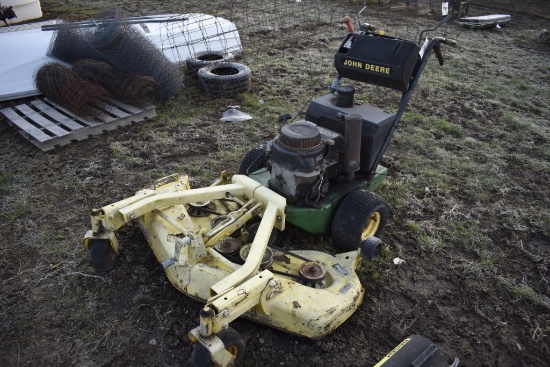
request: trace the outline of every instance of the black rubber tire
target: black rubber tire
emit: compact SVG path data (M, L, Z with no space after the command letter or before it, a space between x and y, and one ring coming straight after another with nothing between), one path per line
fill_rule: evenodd
M235 356L234 363L236 366L243 358L246 347L246 343L240 334L231 328L229 328L222 331L217 335L222 341L226 349ZM196 343L193 350L191 358L191 363L192 367L213 367L214 365L211 355L205 347L201 343Z
M389 207L383 198L373 192L361 189L356 189L348 194L343 200L337 210L333 219L331 228L333 244L340 249L346 251L353 251L360 247L364 240L371 236L375 237L379 237L383 230L387 222L389 215Z
M266 167L268 159L268 155L267 150L265 145L261 145L252 149L246 154L242 160L239 168L238 173L249 176L254 172Z
M251 88L251 71L249 67L242 64L230 62L211 64L198 70L198 75L199 87L207 96L214 97L233 97L239 94L249 91Z
M91 239L89 243L90 259L92 265L95 271L99 273L107 272L113 269L116 263L117 253L111 248L109 240L99 239Z
M229 62L234 59L234 55L230 53L223 51L198 51L194 56L189 58L186 60L187 72L188 75L197 75L199 69L206 66L222 62Z
M361 246L361 257L369 261L373 261L379 256L381 252L382 242L379 238L371 236L364 240Z

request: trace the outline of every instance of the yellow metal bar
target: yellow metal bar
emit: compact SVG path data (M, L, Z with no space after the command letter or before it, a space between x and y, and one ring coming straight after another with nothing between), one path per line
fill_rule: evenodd
M280 230L284 230L285 220L286 199L282 196L263 186L249 177L242 175L234 175L231 182L239 184L249 188L253 189L252 194L247 194L250 198L254 198L258 202L262 203L266 208L269 202L275 205L277 209L276 221L274 222L274 226Z
M270 203L275 206L276 214L276 219L273 225L280 230L284 232L285 226L285 217L286 199L282 196L263 186L257 188L254 192L254 199L265 204Z
M131 197L106 206L100 209L93 209L91 214L92 230L95 232L100 232L105 229L116 230L125 223L119 210L124 207L140 201L146 198L156 195L156 191L152 190L142 190ZM113 223L121 223L118 227Z
M223 329L226 325L241 316L255 306L260 303L261 296L268 283L275 277L269 270L265 270L226 293L207 305L218 311L211 322L211 329L213 333L217 333Z
M189 231L174 220L169 216L160 210L156 209L152 212L159 216L167 222L177 230L183 234L187 236L192 235Z
M255 238L251 246L250 251L246 260L242 267L222 280L218 282L211 287L211 291L213 295L221 295L254 276L258 270L266 249L269 238L274 224L277 219L278 208L275 204L270 202L268 204L261 221Z
M133 196L117 202L106 206L102 208L105 213L116 211L122 208L149 197L154 196L158 193L154 190L147 189L145 190L140 190Z
M232 233L243 226L247 221L251 219L255 210L261 209L262 205L261 203L258 203L248 211L245 213L231 224L228 225L220 231L207 241L205 243L205 247L213 246L216 244L222 242L226 238Z
M164 208L169 206L178 205L224 198L227 191L234 195L244 195L245 189L242 185L230 184L227 185L203 188L181 191L183 192L173 192L158 194L127 206L119 210L126 222L141 216L144 214L154 210Z

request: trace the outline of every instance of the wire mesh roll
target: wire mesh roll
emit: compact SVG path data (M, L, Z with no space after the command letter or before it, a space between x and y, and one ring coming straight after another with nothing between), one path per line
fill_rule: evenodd
M58 63L48 63L39 68L35 73L34 78L35 87L41 94L65 108L74 114L85 119L91 120L101 116L106 108L106 101L110 96L108 91L100 85L78 77L70 68Z
M92 44L103 56L112 65L116 66L117 68L152 77L158 82L161 87L160 101L167 99L176 93L182 86L183 80L183 76L177 67L168 60L162 52L139 31L122 20L114 20L100 27L97 27L91 40Z
M47 55L69 63L73 63L82 59L91 59L105 62L116 68L154 78L160 86L159 102L167 99L179 91L183 83L183 75L175 64L171 63L157 47L137 29L128 22L123 11L118 8L100 15L97 22L92 21L85 27L80 27L69 24L59 26L47 52Z
M76 61L72 67L73 71L82 78L99 84L106 88L114 98L118 99L126 103L138 106L144 106L157 103L161 100L162 91L159 83L152 77L118 69L104 62L88 59Z
M93 34L93 30L90 28L76 28L69 25L60 25L60 28L55 31L47 51L47 55L49 56L68 63L72 63L81 59L92 59L107 62L109 61L98 51L92 46L91 41Z

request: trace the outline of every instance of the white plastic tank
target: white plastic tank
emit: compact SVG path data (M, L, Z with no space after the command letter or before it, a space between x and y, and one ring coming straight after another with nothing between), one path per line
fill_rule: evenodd
M15 13L17 17L6 21L13 24L25 21L42 17L41 5L39 0L0 0L1 5L2 3L2 8L4 8L12 6ZM6 26L5 22L0 22L0 26Z

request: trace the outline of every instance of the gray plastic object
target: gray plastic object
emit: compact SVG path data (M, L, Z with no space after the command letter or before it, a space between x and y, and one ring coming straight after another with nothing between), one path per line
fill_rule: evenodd
M227 122L237 122L246 121L252 119L252 116L237 109L239 107L237 106L231 106L228 110L223 113L221 118L220 121Z

